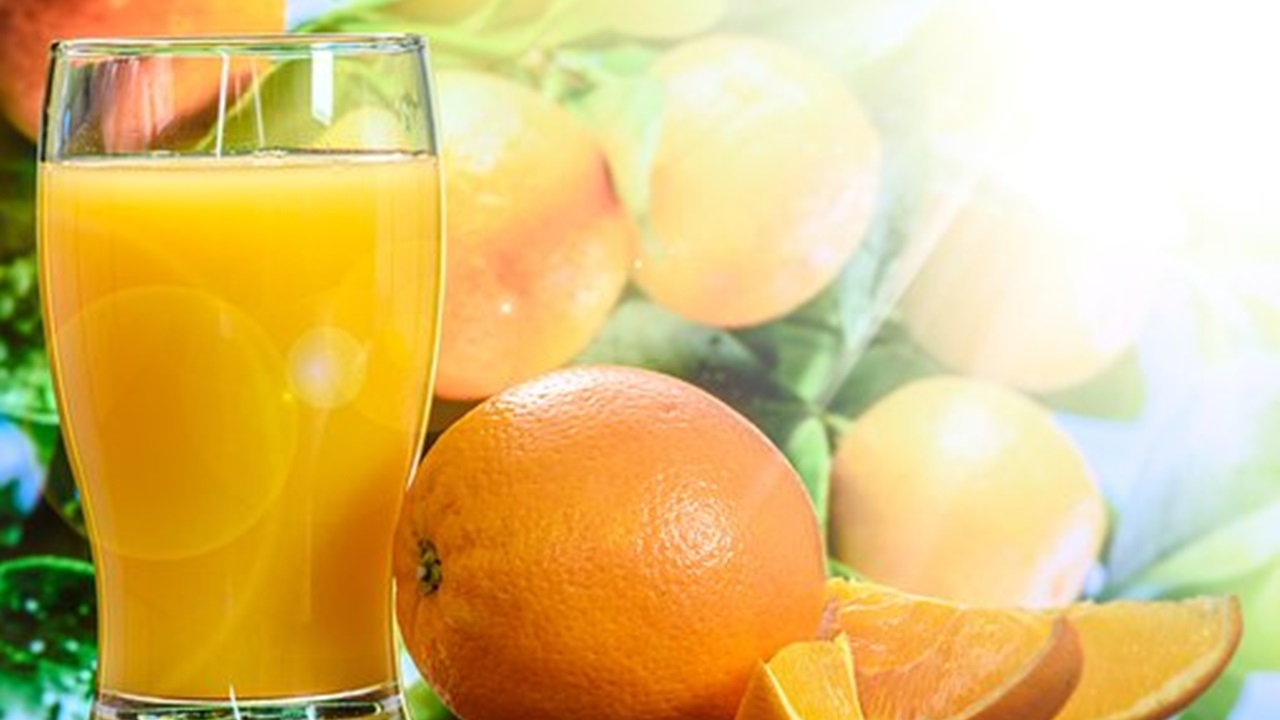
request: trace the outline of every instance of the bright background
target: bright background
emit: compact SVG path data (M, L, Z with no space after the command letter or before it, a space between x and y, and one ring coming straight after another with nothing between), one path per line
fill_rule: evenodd
M691 319L631 282L583 347L551 364L591 360L641 364L684 377L720 394L762 426L801 471L821 515L828 511L830 471L839 434L875 402L911 380L944 372L992 377L1047 410L1087 460L1110 511L1109 533L1083 594L1098 598L1173 598L1202 593L1236 593L1247 612L1244 644L1223 679L1183 715L1190 720L1269 720L1280 716L1280 196L1280 95L1273 91L1280 9L1260 1L1089 0L1067 4L1019 0L660 0L642 4L603 0L358 0L351 2L291 2L282 10L295 30L397 30L421 32L432 38L437 69L474 68L530 88L576 117L601 140L621 204L640 227L650 215L651 172L664 98L654 81L653 64L668 50L711 34L749 35L788 47L848 90L870 118L884 158L873 211L838 275L802 303L744 328ZM17 129L0 125L0 718L83 718L93 669L92 578L75 492L60 448L39 323L33 247L34 146ZM992 182L1034 211L1031 223L948 257L962 291L925 311L900 302L956 221ZM1117 350L1063 382L1048 379L1056 350L1105 329ZM979 336L989 344L945 359L937 336L996 315L1009 321ZM806 178L717 177L704 180L784 196ZM773 134L742 138L742 149L800 146L804 136ZM418 681L410 682L416 720L445 716ZM440 401L432 427L437 433L478 397ZM750 203L702 206L712 223L755 210ZM1012 278L1034 278L991 300L982 290ZM146 13L164 1L125 3L120 13ZM1040 221L1052 223L1049 244L1032 242ZM999 369L1014 354L1028 358L1010 375ZM64 15L78 0L57 0Z

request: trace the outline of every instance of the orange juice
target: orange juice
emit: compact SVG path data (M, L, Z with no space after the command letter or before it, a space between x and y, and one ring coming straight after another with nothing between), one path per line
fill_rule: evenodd
M382 686L396 679L389 597L391 533L403 490L420 449L437 334L441 220L438 166L430 157L402 155L81 160L43 165L40 179L42 288L66 437L83 499L98 572L101 690L150 697L205 699L313 695Z

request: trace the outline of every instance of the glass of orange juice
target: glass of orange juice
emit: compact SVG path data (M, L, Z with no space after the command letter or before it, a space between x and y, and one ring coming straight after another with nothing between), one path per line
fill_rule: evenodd
M311 36L73 40L54 45L40 153L39 236L43 307L65 437L84 504L96 568L100 651L95 715L102 718L400 717L401 711L390 606L392 529L405 485L419 456L431 392L441 291L442 201L430 76L424 40L415 36Z

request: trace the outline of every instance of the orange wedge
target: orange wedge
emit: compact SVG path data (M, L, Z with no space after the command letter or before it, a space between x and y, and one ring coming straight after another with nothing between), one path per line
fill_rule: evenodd
M1087 661L1077 690L1055 720L1155 720L1175 714L1202 693L1223 671L1241 640L1242 623L1239 605L1235 597L1207 597L1173 602L1118 601L1100 605L1084 604L1073 606L1067 614L1079 634Z
M862 720L855 681L853 659L847 638L840 636L834 640L798 642L786 646L777 652L769 662L758 664L734 720Z
M828 584L828 594L835 607L834 620L849 639L862 711L867 720L1051 720L1068 700L1081 678L1083 659L1080 642L1071 622L1063 614L969 607L901 593L880 586L836 580Z

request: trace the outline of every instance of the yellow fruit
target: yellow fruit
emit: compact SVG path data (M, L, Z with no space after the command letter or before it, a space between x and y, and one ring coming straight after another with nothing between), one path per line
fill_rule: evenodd
M1080 639L1063 612L1032 612L1007 608L971 607L899 592L876 584L831 580L827 585L837 628L850 639L863 715L869 720L1051 720L1076 689L1084 664Z
M314 144L316 148L330 150L377 150L396 151L411 147L410 138L399 118L389 110L376 107L361 107L343 115L322 133Z
M767 664L761 663L754 674L734 720L862 720L863 716L859 705L852 656L847 638L841 636L831 641L804 641L785 646Z
M832 580L827 585L835 627L849 638L863 712L867 720L905 720L923 718L958 720L1158 720L1172 716L1205 691L1226 667L1239 644L1242 631L1240 606L1234 597L1216 596L1177 601L1078 603L1049 612L1002 608L968 607L907 594L874 584ZM1039 648L1043 635L1050 643Z
M1241 610L1235 597L1202 597L1178 602L1114 602L1100 605L1082 604L1071 608L1068 616L1079 633L1087 661L1080 686L1054 720L1159 720L1172 716L1201 694L1222 672L1238 647L1242 632Z
M410 488L398 526L394 558L399 624L410 654L446 704L466 719L557 718L561 720L666 720L732 717L757 663L791 642L815 637L824 605L824 554L814 511L794 469L755 427L714 397L682 381L650 371L610 366L581 366L540 376L484 401L443 433L428 454Z
M1099 491L1079 451L1044 409L1009 389L981 380L944 376L918 380L893 391L861 415L839 441L833 467L830 532L835 556L872 580L913 592L965 603L1044 607L1064 604L1079 596L1106 532L1106 510Z
M1178 235L1166 210L1144 193L1091 177L1073 179L1065 168L1059 183L1023 176L991 176L960 204L900 302L901 316L919 344L944 364L963 374L979 375L1032 392L1051 392L1080 384L1103 372L1129 347L1158 298L1167 261L1167 248ZM1041 173L1054 172L1046 163Z
M649 231L641 247L634 277L641 288L659 304L693 321L724 327L748 326L777 318L809 300L829 284L860 245L871 218L879 182L880 142L875 128L844 84L821 66L785 46L763 40L714 35L682 44L659 59L653 69L665 88L659 143L652 164L647 218Z
M446 190L447 268L436 391L442 397L457 400L481 398L563 364L582 350L603 324L625 286L633 252L635 228L614 195L603 153L590 132L565 110L527 88L495 75L469 71L446 71L438 74L444 138L443 153Z

